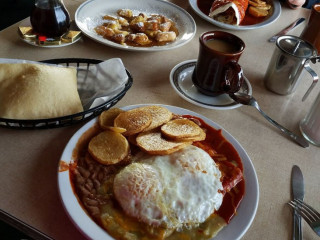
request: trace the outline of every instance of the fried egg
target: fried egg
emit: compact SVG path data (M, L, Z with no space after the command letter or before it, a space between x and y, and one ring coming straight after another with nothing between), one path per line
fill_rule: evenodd
M150 155L142 152L135 156L133 162L120 171L115 177L113 186L115 197L126 214L152 226L160 226L168 228L180 229L183 227L193 227L203 222L216 210L220 207L223 197L222 193L221 173L214 161L205 151L192 145L171 154L162 156L156 155Z

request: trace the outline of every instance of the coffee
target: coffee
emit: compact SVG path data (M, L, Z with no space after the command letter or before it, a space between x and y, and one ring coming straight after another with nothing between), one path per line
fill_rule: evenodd
M214 50L217 51L225 53L234 53L238 51L239 51L239 47L235 44L233 44L224 40L220 39L209 39L209 40L204 43L209 47L209 48Z
M192 81L197 90L206 95L213 96L217 96L226 93L233 93L239 91L244 78L243 77L241 66L237 63L245 47L244 42L238 37L230 33L221 31L209 31L202 34L199 39L200 46L199 49L199 53L196 65L192 75Z

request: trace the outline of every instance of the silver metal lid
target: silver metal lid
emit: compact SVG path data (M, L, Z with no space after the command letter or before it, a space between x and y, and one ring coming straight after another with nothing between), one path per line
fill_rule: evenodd
M285 35L278 38L276 43L279 48L283 51L290 55L300 58L309 58L315 55L316 54L316 50L315 49L312 45L298 37L289 35Z

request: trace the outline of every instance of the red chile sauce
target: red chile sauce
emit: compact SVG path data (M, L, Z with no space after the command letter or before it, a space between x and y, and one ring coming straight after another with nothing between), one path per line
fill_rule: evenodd
M267 17L254 17L249 14L246 13L246 14L243 20L240 24L240 26L252 25L257 24L264 21ZM197 4L199 8L205 15L209 15L210 9L212 4L214 0L197 0Z
M221 207L216 213L228 223L236 213L236 211L245 193L245 183L242 174L238 175L236 174L243 172L243 167L240 156L234 148L224 137L221 130L214 129L203 121L202 119L188 115L183 115L183 117L193 120L198 123L201 127L206 129L206 140L194 144L202 147L201 148L209 153L218 165L223 175L222 182L224 189L228 188L230 184L233 185L232 182L235 178L238 178L239 183L234 187L229 192L225 193ZM69 166L70 181L75 195L76 195L80 205L85 209L84 205L81 201L77 193L74 183L74 170L77 166L77 159L82 156L87 152L87 147L89 142L92 137L98 134L101 130L97 124L96 124L83 134L78 141L72 155L75 161L70 163ZM69 170L64 161L61 161L60 171ZM101 226L103 227L101 223L96 221L97 219L91 218L94 220ZM221 160L221 156L224 156L224 160ZM219 157L215 158L215 153Z
M196 119L197 122L200 122L201 127L206 129L206 140L199 142L202 149L208 152L210 156L214 159L223 175L222 184L225 190L226 189L230 188L234 179L239 183L228 192L224 196L222 204L220 208L216 213L221 217L228 223L236 213L236 210L243 198L245 191L245 182L241 173L243 171L243 167L240 156L233 146L225 138L222 134L221 129L217 130L205 123L202 119L192 116L188 115L184 115L184 117L191 119ZM224 155L226 159L220 161L219 157L215 158L214 154L212 154L212 151L216 152L218 156ZM234 167L236 164L237 168Z

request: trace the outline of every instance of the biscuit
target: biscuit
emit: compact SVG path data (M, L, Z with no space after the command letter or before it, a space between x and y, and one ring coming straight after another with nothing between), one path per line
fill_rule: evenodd
M101 113L98 119L100 127L106 130L110 129L111 130L115 129L114 128L114 121L117 116L121 113L124 112L122 109L116 108L113 108L106 110ZM126 131L123 127L121 131L119 128L115 131L118 132L122 132Z
M179 118L170 121L165 124L161 126L161 133L168 138L175 140L187 139L202 135L203 135L203 131L197 124L190 120L185 118Z
M137 136L136 140L137 144L141 149L150 154L157 155L165 155L170 154L183 148L187 146L192 144L192 141L183 141L181 142L168 140L162 137L161 132L156 130L152 130L150 131L141 133Z
M130 149L129 144L126 138L122 134L115 132L106 130L100 133L96 136L91 139L88 146L88 151L94 159L102 164L106 165L115 164L123 160L128 156Z
M122 133L124 136L128 136L136 134L141 132L148 127L149 127L152 121L152 117L151 114L139 108L129 110L125 112L121 113L115 118L114 122L114 126L126 129L126 131Z
M151 125L142 131L148 131L158 127L166 123L171 119L173 115L171 111L170 112L167 108L160 106L148 106L139 108L151 114L152 120Z

